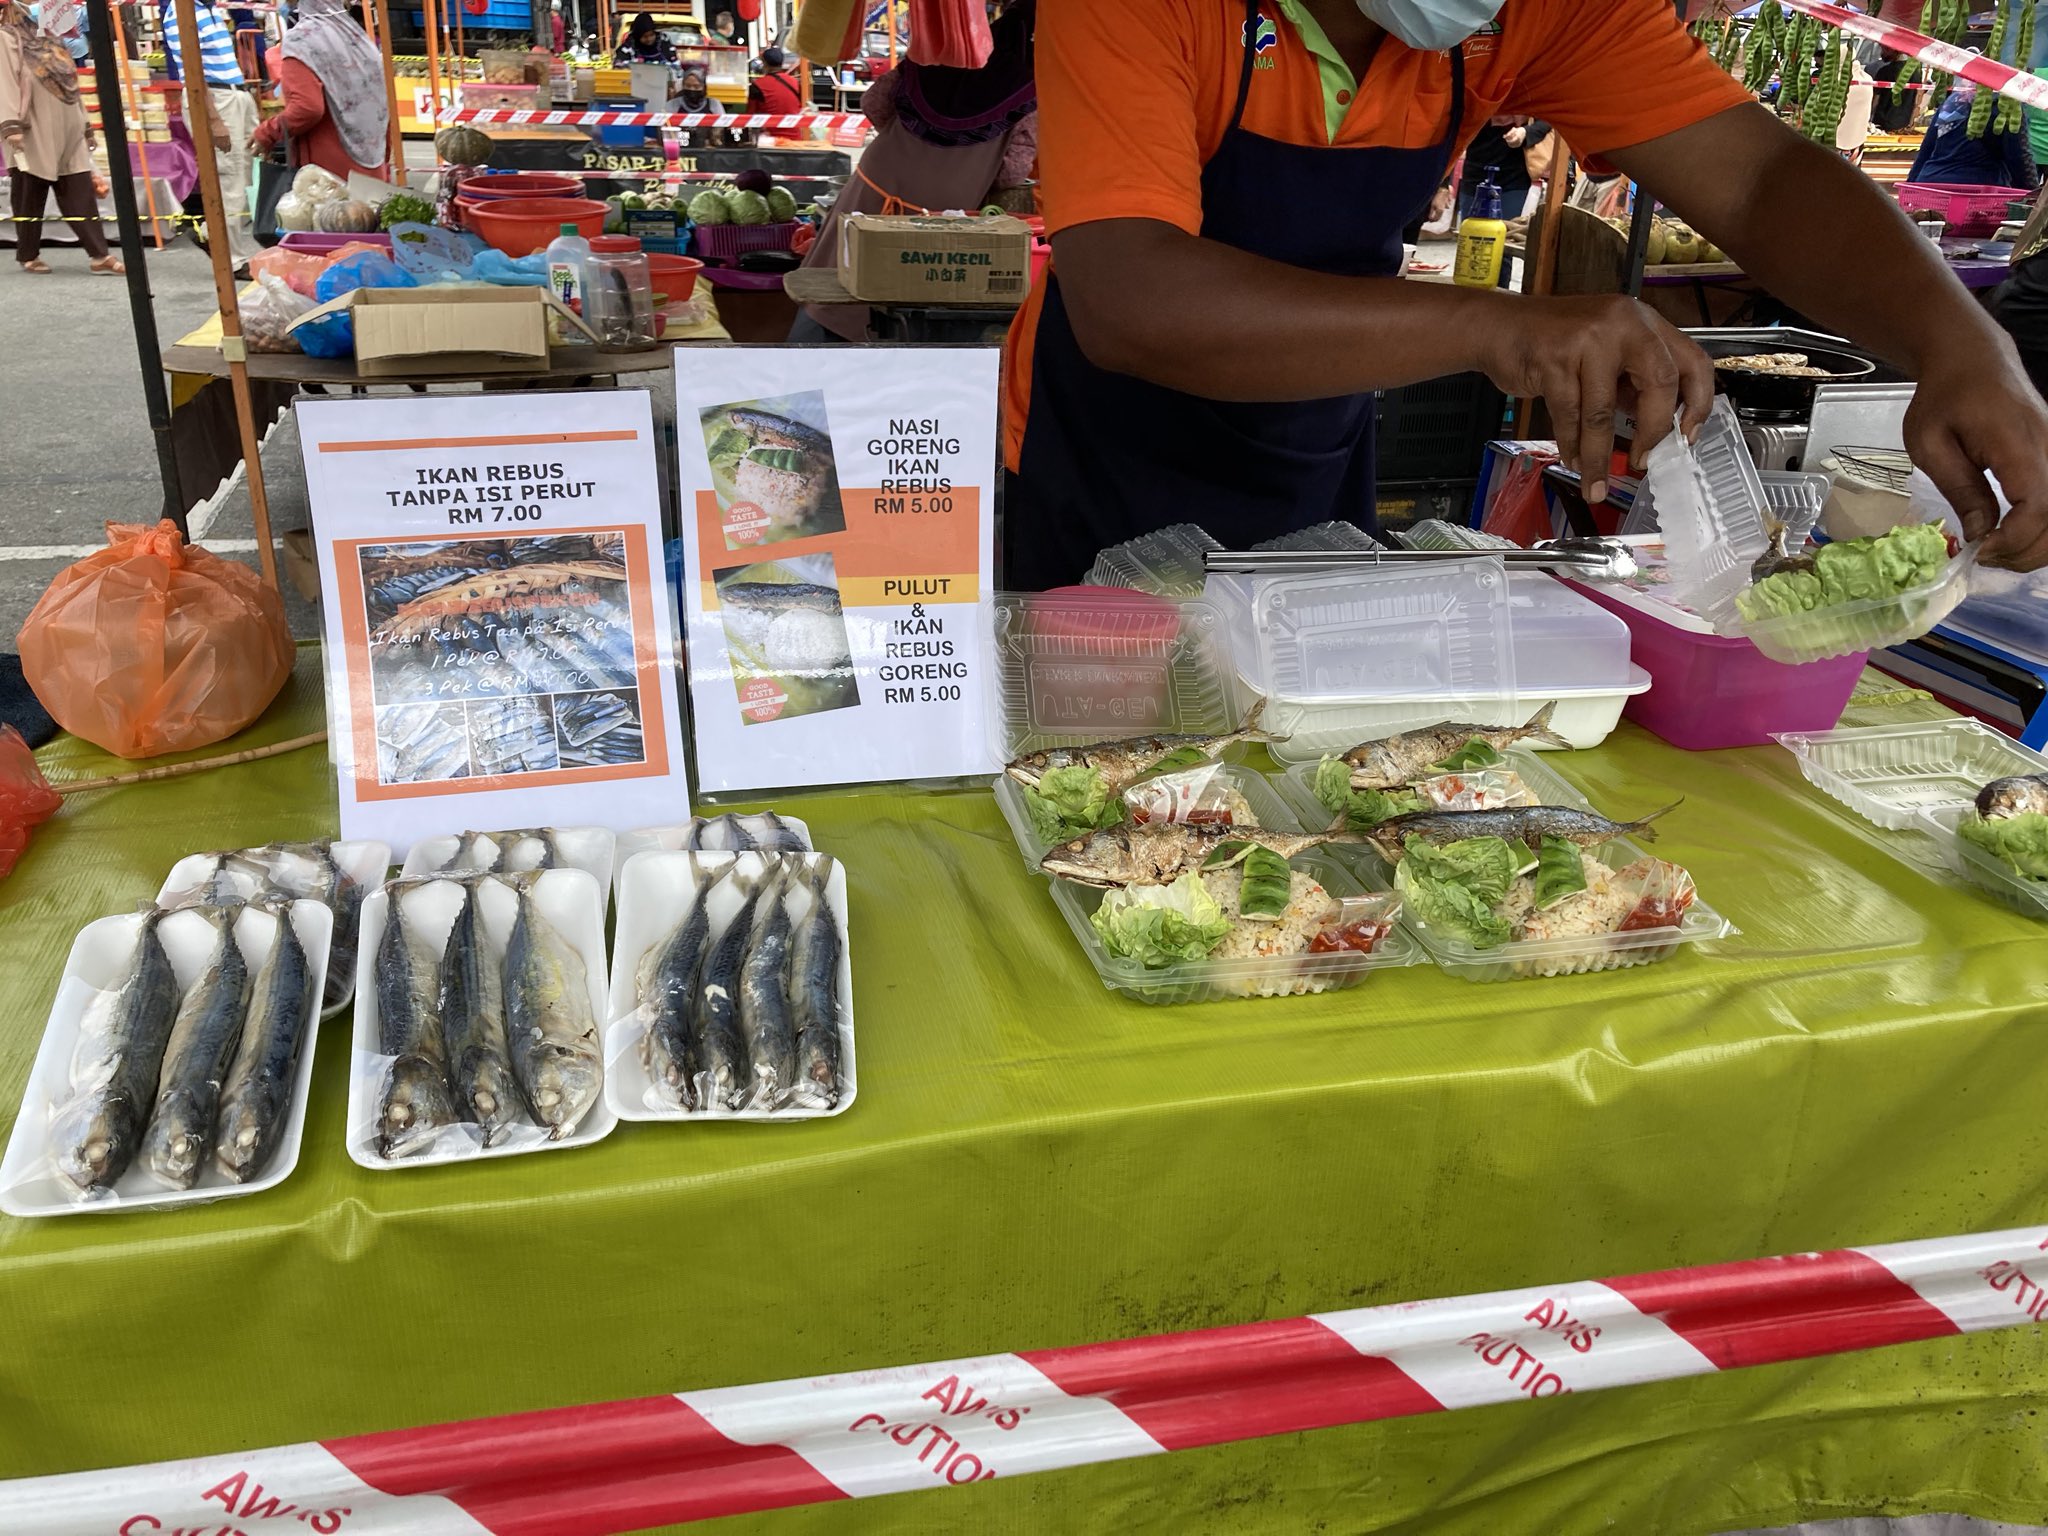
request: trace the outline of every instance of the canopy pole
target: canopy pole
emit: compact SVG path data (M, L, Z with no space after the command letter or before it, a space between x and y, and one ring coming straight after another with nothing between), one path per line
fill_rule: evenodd
M895 0L884 0L884 9L891 70L897 66L899 44L895 5Z
M149 211L152 235L157 249L162 250L166 244L155 202L153 181L149 167L146 131L141 129L139 93L125 66L128 55L128 47L118 5L107 6L111 14L114 44L120 64L120 86L116 101L121 104L127 118L135 122L145 135L136 141L146 201ZM109 99L103 82L100 86L100 101L103 125L107 120L107 107Z
M138 219L119 82L125 81L125 50L117 47L118 12L113 5L88 6L88 23L116 222L145 397L146 412L154 442L164 497L163 513L184 532L187 525L181 481L171 437L171 413Z
M1572 162L1569 146L1558 136L1552 161L1552 173L1545 187L1542 220L1537 248L1530 253L1526 292L1539 297L1551 294L1555 287L1566 193ZM1534 397L1518 400L1515 413L1516 429L1525 437L1530 436L1530 426L1536 404Z
M403 136L395 76L394 39L388 0L371 0L368 10L374 19L382 59L387 98L390 165L390 179L394 185L407 186Z
M188 126L192 128L196 150L204 140L205 148L196 155L211 259L222 324L222 351L228 366L263 579L274 590L279 584L257 434L246 368L246 348L241 329L230 245L218 170L211 143L211 106L205 79L203 52L194 0L175 0L182 55L182 70Z
M436 0L422 0L427 66L431 107L431 125L437 134L442 121L442 105L441 78L439 65L438 20Z

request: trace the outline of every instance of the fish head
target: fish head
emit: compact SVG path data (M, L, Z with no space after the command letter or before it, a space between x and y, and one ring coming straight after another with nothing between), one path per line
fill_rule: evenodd
M246 1180L262 1149L261 1123L250 1107L239 1102L223 1108L215 1140L215 1162L224 1175L238 1183Z
M153 1130L148 1157L151 1172L168 1181L188 1188L208 1147L208 1137L199 1131L190 1119L181 1116L175 1125L164 1126L160 1116L157 1129Z
M549 1127L551 1139L560 1140L572 1133L581 1122L602 1088L602 1066L597 1054L557 1045L548 1048L533 1072L528 1097L536 1118Z
M1354 749L1343 758L1351 767L1351 786L1355 789L1383 789L1404 783L1406 776L1402 766L1384 742L1373 742Z
M1049 754L1041 752L1022 757L1006 765L1005 774L1015 782L1029 789L1037 788L1046 772L1053 766Z
M2048 814L2048 775L2004 778L1988 783L1978 794L1977 807L1980 816L1988 820L2005 819L2027 814Z
M133 1157L135 1137L134 1117L115 1113L111 1105L86 1100L53 1118L50 1132L60 1173L76 1188L86 1191L108 1187L113 1170L125 1168Z
M379 1147L385 1157L403 1157L426 1148L440 1128L458 1119L444 1074L437 1065L417 1056L405 1056L393 1063L393 1078L378 1124Z
M1399 863L1405 854L1405 829L1396 826L1393 821L1388 821L1368 830L1363 834L1365 842L1380 857L1390 865Z
M1118 840L1105 834L1094 834L1053 848L1042 857L1041 868L1047 874L1079 884L1107 888L1126 883L1130 874L1128 851Z

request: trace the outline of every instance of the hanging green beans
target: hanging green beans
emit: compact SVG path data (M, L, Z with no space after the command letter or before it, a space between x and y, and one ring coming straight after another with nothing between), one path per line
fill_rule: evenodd
M2024 70L2032 59L2038 6L2021 3L2016 46L2012 60L2016 67ZM1996 131L2018 133L2026 130L2025 106L2013 97L2000 95L1993 125Z
M1829 29L1823 42L1824 54L1818 80L1804 110L1801 128L1814 143L1833 146L1845 111L1850 87L1853 81L1853 57L1840 29Z
M1753 94L1761 94L1776 70L1778 55L1788 26L1785 14L1775 0L1767 0L1760 10L1749 34L1749 53L1742 84Z
M1995 109L2003 123L2002 100L1990 89L1980 86L1971 107L1967 131L1970 138L1983 139L1991 127ZM1998 0L1987 55L1994 60L2003 58L2006 39L2011 29L2013 0ZM2029 0L2028 11L2034 9Z
M1892 92L1894 104L1903 100L1921 69L1920 61L1916 58L1908 58L1896 78ZM1925 35L1933 35L1937 17L1937 0L1923 0L1918 29Z

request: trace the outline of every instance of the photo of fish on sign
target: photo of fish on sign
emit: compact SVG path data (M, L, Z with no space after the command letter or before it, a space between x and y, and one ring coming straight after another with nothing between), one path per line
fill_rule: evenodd
M861 701L832 555L817 554L738 567L715 573L715 587L742 717L749 725L857 706Z
M719 507L728 551L837 532L846 528L838 475L822 390L702 408L700 415L714 494Z

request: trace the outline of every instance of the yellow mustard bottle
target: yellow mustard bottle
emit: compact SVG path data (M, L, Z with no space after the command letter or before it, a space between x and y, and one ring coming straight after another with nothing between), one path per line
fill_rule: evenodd
M1453 281L1460 286L1490 288L1498 286L1505 254L1507 227L1501 216L1502 194L1489 171L1482 179L1474 195L1471 213L1460 223Z

